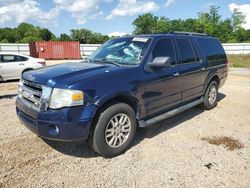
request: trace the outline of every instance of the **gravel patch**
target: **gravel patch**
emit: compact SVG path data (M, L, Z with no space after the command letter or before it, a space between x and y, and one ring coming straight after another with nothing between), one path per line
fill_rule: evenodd
M218 104L216 108L210 111L205 111L198 107L193 108L177 116L149 128L139 129L132 147L124 154L111 159L106 159L93 152L85 142L71 143L62 143L42 140L20 124L15 113L15 101L18 82L12 82L0 83L0 187L231 187L250 188L250 92L250 77L245 77L230 75L225 85L220 91ZM232 138L244 147L237 147L230 151L224 144L211 144L203 138Z

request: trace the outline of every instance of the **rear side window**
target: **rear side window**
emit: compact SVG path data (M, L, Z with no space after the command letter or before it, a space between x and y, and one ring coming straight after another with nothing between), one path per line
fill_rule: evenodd
M28 59L28 58L21 56L15 56L15 61L27 61Z
M187 39L176 39L180 52L181 56L181 62L184 63L190 63L195 62L195 57L193 49L189 40Z
M159 39L154 47L153 51L152 52L153 60L156 57L170 57L172 61L171 60L171 65L174 65L176 61L175 58L176 60L175 56L175 52L172 40L170 39Z
M212 39L208 38L209 39L203 38L205 39L198 39L198 42L201 47L203 50L205 54L209 65L212 66L218 65L226 63L226 56L223 48L220 42L216 39Z

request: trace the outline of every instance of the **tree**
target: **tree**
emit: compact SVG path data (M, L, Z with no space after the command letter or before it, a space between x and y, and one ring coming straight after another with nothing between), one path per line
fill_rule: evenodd
M210 20L214 25L218 25L221 19L221 15L219 15L219 8L221 7L217 7L213 5L211 6L210 7L209 16Z
M232 18L232 22L233 30L236 31L240 29L242 25L243 23L244 25L246 16L241 12L240 11L239 9L235 8L233 11Z
M80 29L74 30L75 29L71 30L71 38L75 41L79 41L80 43L87 44L91 44L102 43L108 40L110 38L106 35L101 35L103 34L93 32L87 29Z
M156 29L158 18L159 17L154 16L150 13L146 13L146 14L141 15L132 22L134 23L132 23L135 27L134 34L149 34L158 32L156 30Z
M155 33L167 33L171 31L171 23L169 19L164 17L160 17L157 21L157 23L155 29Z
M47 29L43 28L45 29L40 29L39 32L39 37L43 40L48 41L52 39L53 33Z
M62 33L59 38L60 41L71 41L72 40L70 36L64 33Z

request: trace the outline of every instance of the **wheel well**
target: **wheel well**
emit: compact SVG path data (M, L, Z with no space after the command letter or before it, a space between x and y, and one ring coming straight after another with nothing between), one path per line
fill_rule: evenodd
M26 69L21 72L24 73L24 72L33 70L35 69L29 68Z
M123 103L128 104L134 111L136 116L137 112L137 100L135 98L128 96L118 96L113 98L112 98L108 100L100 106L99 107L95 115L90 128L89 137L90 138L94 131L95 127L100 115L103 111L104 110L110 106L117 103Z
M219 86L220 82L220 80L218 76L216 75L214 75L207 84L205 88L204 86L205 91L204 89L203 94L206 94L204 93L208 90L207 89L212 81L216 81L218 86Z
M214 76L213 76L208 85L213 81L216 81L218 86L219 86L220 82L220 80L218 76L216 75Z
M108 100L100 106L98 112L100 109L100 111L105 109L113 104L118 103L123 103L128 104L134 111L136 115L137 111L137 100L134 98L130 96L119 96L112 98Z

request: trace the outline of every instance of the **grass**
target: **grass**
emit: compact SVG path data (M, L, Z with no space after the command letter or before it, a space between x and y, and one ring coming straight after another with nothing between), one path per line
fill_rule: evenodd
M230 67L234 67L238 68L239 67L246 68L250 68L250 54L248 55L227 55L227 56L229 63Z

